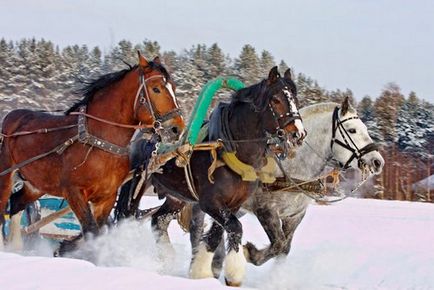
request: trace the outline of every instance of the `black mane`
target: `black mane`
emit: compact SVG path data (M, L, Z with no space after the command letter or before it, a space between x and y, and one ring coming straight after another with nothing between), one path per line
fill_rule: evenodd
M269 94L267 94L268 88L266 80L262 80L261 82L245 88L239 90L232 95L232 102L238 102L251 103L256 112L263 111L268 104L268 98L272 96Z
M278 91L282 89L282 86L286 86L290 89L293 96L297 96L297 91L296 86L292 80L288 80L284 78L279 78L279 81L271 86L271 87L267 85L267 80L263 80L256 84L239 90L232 95L232 102L240 102L251 103L253 107L256 112L260 112L264 111L267 107L271 97Z
M115 72L103 75L97 79L92 80L84 82L85 86L79 89L76 93L85 97L83 99L73 104L65 113L67 115L72 112L77 110L80 106L87 105L93 100L93 98L97 92L106 87L123 79L125 75L138 67L137 65ZM163 74L168 81L171 77L165 67L151 61L149 63L149 67L154 70L157 70Z

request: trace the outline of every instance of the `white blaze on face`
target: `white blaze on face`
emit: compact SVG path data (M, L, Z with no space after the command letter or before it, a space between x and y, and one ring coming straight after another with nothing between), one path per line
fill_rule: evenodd
M291 112L294 114L299 114L299 112L292 97L291 98L291 93L286 89L283 90L284 93L288 98L289 103ZM301 137L304 137L305 133L304 127L302 121L299 119L295 119L294 124L297 129L301 135Z
M167 81L165 86L169 92L173 100L174 104L176 104L177 107L179 107L176 99L175 96L172 86L169 82L168 83Z

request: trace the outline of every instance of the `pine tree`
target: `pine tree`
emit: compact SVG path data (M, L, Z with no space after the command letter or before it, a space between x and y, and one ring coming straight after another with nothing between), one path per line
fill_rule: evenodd
M385 88L382 93L380 97L376 99L375 106L375 114L378 119L378 124L384 140L388 143L394 143L397 139L396 124L399 110L404 101L404 96L401 94L399 86L393 83L389 83Z
M289 67L284 60L281 60L279 64L279 71L282 73L284 73Z
M204 84L205 84L203 72L199 70L194 61L190 56L190 52L185 51L182 55L177 58L176 69L172 75L175 82L177 84L176 95L180 103L183 110L185 116L189 116L189 112L190 112Z
M143 54L147 59L151 60L158 56L160 56L161 52L160 54L161 47L157 41L146 40L144 41L143 42Z
M255 48L248 44L243 46L242 50L239 57L236 61L235 65L236 69L242 80L248 85L253 84L257 82L261 79L265 77L261 75L261 69L258 56L256 53Z
M206 57L208 64L208 70L209 70L208 74L211 79L212 79L223 74L226 68L225 57L222 50L221 49L218 45L217 43L213 43L207 52L207 57Z
M296 83L298 92L298 98L302 106L304 106L319 103L319 102L330 101L325 90L319 86L318 82L303 74L299 73L297 76L295 83Z
M102 53L99 47L97 46L93 48L89 54L88 62L87 65L89 69L89 76L87 77L94 79L98 77L98 76L102 74Z
M358 113L360 118L364 123L367 126L369 134L375 143L380 143L380 144L384 142L383 138L378 126L377 120L375 115L374 104L374 103L370 97L371 96L365 96L358 105L357 108Z
M13 63L12 62L14 52L14 48L12 43L8 43L3 37L0 41L0 94L13 94L12 88L10 85L10 81L12 78Z
M125 40L121 40L110 52L105 58L104 63L104 72L106 73L121 70L126 68L126 63L132 66L137 63L137 49L133 48L133 44L129 41Z
M404 101L398 112L396 127L398 148L402 151L410 153L413 155L423 159L429 159L429 153L426 149L428 144L429 134L432 133L434 126L433 113L432 106L431 109L419 100L414 92L411 92L408 99Z
M172 51L163 52L162 56L161 57L165 67L171 73L173 73L177 68L178 61L177 60L178 57L175 51L171 50Z
M275 66L275 63L274 58L271 53L265 50L263 50L261 54L260 63L260 69L261 67L260 73L262 77L263 78L267 77L269 72L271 69L271 68ZM280 72L283 76L284 71L280 71Z

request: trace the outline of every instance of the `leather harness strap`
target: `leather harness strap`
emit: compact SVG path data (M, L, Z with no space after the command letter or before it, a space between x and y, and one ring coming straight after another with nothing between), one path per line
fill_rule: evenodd
M336 107L333 113L332 122L332 137L330 145L332 152L334 143L341 146L351 152L352 154L345 164L339 163L340 166L344 169L350 168L350 163L356 158L360 164L362 161L361 157L372 151L378 151L378 145L374 143L369 144L360 149L358 147L353 140L342 124L347 121L354 119L359 119L359 117L357 116L350 117L346 119L342 120L339 119L339 107ZM340 141L341 140L336 139L336 133L338 130L344 142Z
M125 156L128 155L129 151L128 147L123 147L119 146L97 137L89 133L87 129L86 122L86 118L84 114L80 114L78 118L78 142L89 145L100 149L107 152L117 155ZM84 113L86 112L86 105L79 108L79 112Z

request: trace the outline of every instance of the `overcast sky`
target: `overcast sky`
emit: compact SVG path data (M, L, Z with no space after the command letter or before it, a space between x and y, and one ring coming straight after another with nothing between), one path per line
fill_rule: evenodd
M275 56L277 63L281 58L298 72L302 72L314 78L327 89L350 88L359 100L366 94L377 97L386 83L395 81L406 95L412 90L421 98L434 102L434 1L428 0L264 0L156 0L152 1L140 0L0 0L0 36L10 40L18 40L24 37L34 37L50 40L62 47L69 44L99 45L104 51L124 38L136 43L146 39L157 40L164 50L174 50L178 52L199 43L210 44L217 42L224 51L233 57L238 56L243 44L252 44L259 52L265 48Z

